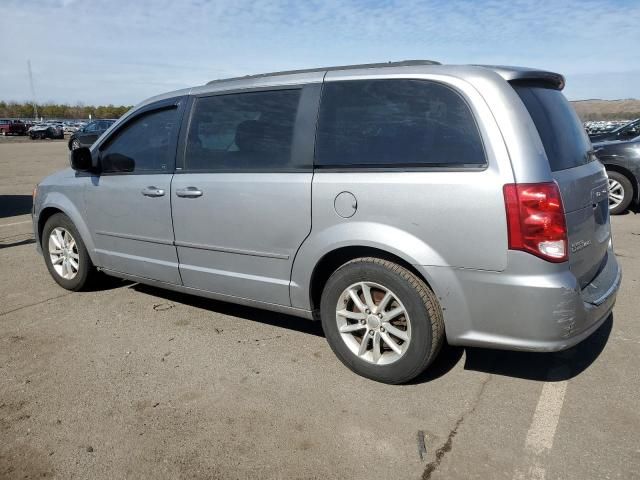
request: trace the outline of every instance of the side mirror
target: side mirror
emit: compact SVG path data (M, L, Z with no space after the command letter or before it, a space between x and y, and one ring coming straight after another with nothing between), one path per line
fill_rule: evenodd
M77 171L84 172L89 172L93 171L92 157L90 149L87 147L81 147L70 152L70 160L71 168Z

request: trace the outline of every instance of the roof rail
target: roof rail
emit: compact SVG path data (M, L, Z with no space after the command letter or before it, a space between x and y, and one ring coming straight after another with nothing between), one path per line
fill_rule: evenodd
M208 82L207 85L222 82L237 80L243 80L263 78L265 77L307 73L327 71L360 69L392 67L430 65L440 65L440 62L428 60L405 60L396 62L376 63L362 64L305 69L284 71L275 72L251 75L213 80Z

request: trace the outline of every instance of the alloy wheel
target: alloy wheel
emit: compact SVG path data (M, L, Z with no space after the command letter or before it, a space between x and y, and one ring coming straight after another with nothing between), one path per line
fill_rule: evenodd
M617 207L622 203L624 199L625 193L623 185L619 182L613 179L609 178L608 183L609 209L611 210Z
M49 236L48 247L51 263L54 269L59 276L67 280L71 280L77 275L79 268L79 254L76 242L70 232L64 228L60 227L56 227L51 232Z
M336 308L336 320L341 337L352 353L369 363L380 365L387 365L396 362L405 354L409 346L411 338L411 326L408 312L396 294L382 285L371 282L358 282L346 288L340 296Z

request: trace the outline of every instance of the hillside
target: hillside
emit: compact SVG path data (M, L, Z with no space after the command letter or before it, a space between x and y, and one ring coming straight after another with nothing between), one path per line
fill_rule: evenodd
M576 111L583 121L592 120L611 120L626 119L630 120L640 117L640 100L633 99L617 100L584 100L571 102Z

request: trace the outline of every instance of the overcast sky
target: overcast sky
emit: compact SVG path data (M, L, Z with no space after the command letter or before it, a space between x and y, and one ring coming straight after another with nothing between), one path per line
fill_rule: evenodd
M640 0L481 1L477 0L263 0L0 0L0 30L3 47L0 51L0 100L29 100L30 94L26 60L31 59L37 102L48 101L93 104L133 104L158 93L205 83L212 79L278 70L408 59L434 59L444 63L480 63L530 66L557 71L567 76L566 95L571 99L604 98L640 98Z

